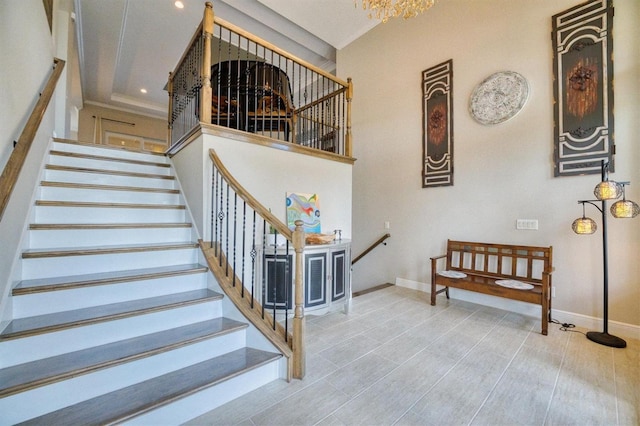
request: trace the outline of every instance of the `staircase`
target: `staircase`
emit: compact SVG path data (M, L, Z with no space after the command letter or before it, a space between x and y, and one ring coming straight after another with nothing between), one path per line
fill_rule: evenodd
M186 421L282 376L282 356L260 339L221 293L206 266L168 158L163 156L55 140L52 145L33 210L21 260L21 279L12 290L13 319L0 334L0 424L105 424L127 422L142 424L175 424Z

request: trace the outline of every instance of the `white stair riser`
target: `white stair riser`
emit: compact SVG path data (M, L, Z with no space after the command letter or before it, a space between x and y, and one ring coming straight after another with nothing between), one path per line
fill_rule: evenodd
M105 145L95 145L97 146L64 143L60 142L52 142L52 150L84 154L105 156L110 157L130 159L134 160L161 163L168 163L168 158L163 155L157 155L139 152L123 149L104 149Z
M112 207L77 207L55 206L35 206L35 223L79 224L86 223L149 223L184 222L186 217L185 209L175 208L134 208Z
M131 244L146 244L196 241L192 236L193 228L183 227L168 228L162 227L157 228L88 229L79 229L33 230L29 231L30 248L34 249L53 248L93 247L106 245Z
M206 275L202 273L177 276L105 285L91 286L79 288L13 296L13 308L14 318L20 318L70 310L141 299L206 288Z
M0 344L0 368L28 362L126 339L190 324L222 316L221 300L213 300L206 302L140 315L52 332L21 338L3 341Z
M115 203L134 203L157 204L167 204L172 205L183 204L181 196L177 194L162 192L130 191L124 190L108 190L60 187L41 186L39 200L60 201L110 202Z
M66 166L72 167L87 168L105 170L124 171L128 172L152 174L163 175L169 175L171 171L169 167L154 165L156 164L149 164L131 163L119 161L114 161L88 158L74 157L69 157L61 155L50 155L49 160L47 164Z
M115 366L0 399L0 425L20 422L211 358L246 346L248 339L254 340L257 331L252 328L239 330L149 357ZM0 368L51 357L220 317L230 304L229 300L219 299L49 332L0 342ZM13 316L17 319L106 305L206 288L213 279L209 272L182 275L13 296ZM198 263L202 255L198 247L190 248L101 255L62 256L21 260L22 280L28 280ZM59 250L128 245L179 243L194 241L197 236L193 227L64 230L32 230L24 244L30 249ZM281 358L232 378L135 419L134 423L157 424L179 424L265 384L282 377L286 367L286 360ZM120 176L117 171L168 176L173 174L172 169L149 164L129 164L124 162L50 155L48 160L50 165L108 170L116 174L44 170L45 181L160 189L176 189L179 183L174 179ZM107 207L70 207L36 206L30 215L36 224L169 223L184 223L188 216L186 209L154 209ZM38 200L48 201L121 203L180 206L184 201L181 195L143 191L86 189L40 186ZM54 142L51 149L98 156L129 159L154 163L171 164L167 157L116 149L103 149L87 146ZM240 316L234 308L231 317Z
M278 361L276 360L210 387L174 402L122 423L128 425L140 425L181 424L207 412L273 381L279 379L278 372Z
M22 259L22 280L30 279L76 275L124 270L196 263L198 262L198 248L187 248L189 249L151 251L145 252L75 256L65 256L42 258Z
M37 388L30 391L0 399L0 411L10 424L22 421L113 391L186 367L233 350L239 349L245 345L244 329L238 331L149 357L92 373L78 376L72 379ZM34 408L34 400L39 402Z
M51 170L45 170L44 175L44 180L59 182L76 183L80 182L90 184L97 184L123 186L128 186L152 188L175 189L176 185L175 179L136 177L107 174L69 171Z

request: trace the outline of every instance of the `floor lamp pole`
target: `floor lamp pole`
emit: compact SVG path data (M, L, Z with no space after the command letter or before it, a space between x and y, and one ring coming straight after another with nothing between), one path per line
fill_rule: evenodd
M607 237L607 214L606 201L602 200L601 210L602 216L603 253L603 299L604 303L603 310L603 331L601 332L590 331L586 333L587 339L606 346L621 348L626 347L626 341L616 336L610 335L608 332L608 260ZM605 181L605 167L603 161L602 170L602 181Z

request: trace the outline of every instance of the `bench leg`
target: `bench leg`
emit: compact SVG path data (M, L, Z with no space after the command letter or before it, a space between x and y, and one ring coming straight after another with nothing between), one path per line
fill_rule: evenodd
M548 324L550 315L549 306L549 302L547 298L543 298L541 310L542 310L541 315L541 334L546 336L547 334L548 336Z
M437 294L439 294L443 292L445 292L447 300L448 298L449 300L449 287L446 287L438 291L436 291L436 285L432 283L431 286L431 305L434 306L436 305L436 298Z
M436 294L437 296L436 289L436 285L435 285L432 280L431 288L431 292L430 296L431 306L435 306L436 304Z

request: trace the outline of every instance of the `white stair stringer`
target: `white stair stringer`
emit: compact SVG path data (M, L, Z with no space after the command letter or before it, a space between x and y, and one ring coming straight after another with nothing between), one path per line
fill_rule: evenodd
M21 278L12 288L13 318L0 333L0 424L75 424L121 422L179 424L261 386L286 375L286 359L244 319L230 302L224 299L203 260L189 213L167 156L58 140L52 141L25 238L19 269Z

